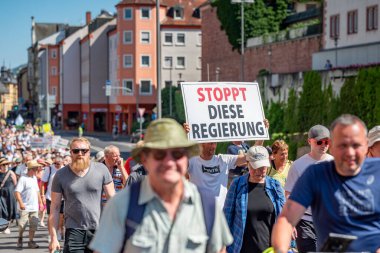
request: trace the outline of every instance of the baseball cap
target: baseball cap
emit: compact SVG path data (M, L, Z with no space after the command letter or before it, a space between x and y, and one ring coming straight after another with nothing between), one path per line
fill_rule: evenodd
M270 168L269 154L266 148L262 146L254 146L250 148L246 154L246 158L247 162L249 162L253 169L257 169L265 166Z
M316 125L312 127L311 127L308 133L308 138L310 139L314 139L318 141L319 140L327 138L330 138L330 131L324 126L320 125Z
M373 127L368 133L368 139L369 141L368 146L371 147L377 142L380 141L380 125Z

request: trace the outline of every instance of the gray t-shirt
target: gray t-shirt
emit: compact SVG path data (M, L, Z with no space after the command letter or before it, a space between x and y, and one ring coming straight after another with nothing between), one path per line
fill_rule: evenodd
M77 176L70 168L68 165L57 171L53 180L52 188L52 192L62 193L65 200L64 214L65 216L65 228L88 229L95 229L98 227L101 210L101 198L103 186L112 182L112 178L107 168L104 164L96 162L91 162L88 173L82 177Z
M318 163L326 161L329 161L334 159L331 155L327 154L326 154L324 158L318 161L319 160L315 160L308 154L306 154L294 161L289 171L286 183L285 184L285 191L290 192L292 192L293 188L297 181L299 179L309 166ZM312 221L311 210L309 206L302 218L303 219L308 221Z

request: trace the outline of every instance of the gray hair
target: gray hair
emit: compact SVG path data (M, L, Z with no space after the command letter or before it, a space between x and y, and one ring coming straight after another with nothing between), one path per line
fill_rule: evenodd
M113 152L113 150L118 150L119 152L119 148L118 147L113 145L108 145L110 146L105 147L104 152L105 155L107 155Z
M367 136L368 130L364 122L358 117L354 115L348 114L343 114L333 121L330 127L330 131L332 135L333 131L337 125L349 126L358 123L363 126L364 130L365 128L365 133Z

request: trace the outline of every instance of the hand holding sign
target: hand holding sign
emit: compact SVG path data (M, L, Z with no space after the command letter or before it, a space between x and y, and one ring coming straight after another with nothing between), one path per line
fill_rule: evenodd
M186 117L188 124L184 129L190 133L189 138L195 140L202 142L214 141L253 140L262 140L269 139L267 130L265 126L264 116L259 89L257 83L183 83L181 87L183 93Z

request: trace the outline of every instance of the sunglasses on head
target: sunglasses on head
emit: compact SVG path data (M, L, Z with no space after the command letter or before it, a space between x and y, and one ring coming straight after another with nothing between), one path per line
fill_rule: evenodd
M330 140L328 139L324 140L322 140L316 141L316 144L319 145L326 144L324 145L329 145L330 144Z
M72 149L72 152L75 154L79 154L80 151L82 154L86 154L89 150L90 149Z
M185 149L179 149L167 150L153 149L149 152L151 152L155 160L161 161L165 159L169 151L171 153L171 157L175 160L178 160L187 155L187 150Z

